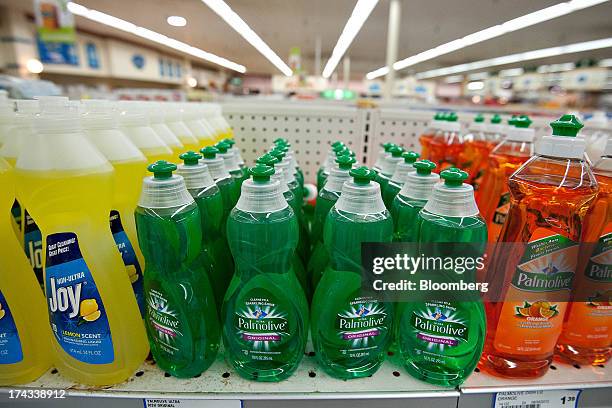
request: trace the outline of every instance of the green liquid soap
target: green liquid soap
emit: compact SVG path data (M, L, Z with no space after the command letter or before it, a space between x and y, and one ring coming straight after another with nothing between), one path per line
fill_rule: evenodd
M404 161L397 164L395 171L386 188L383 193L383 200L387 209L391 211L393 201L400 191L405 183L408 175L417 171L412 165L419 159L419 154L415 152L411 151L402 153Z
M234 265L229 248L222 232L223 210L223 201L220 191L209 172L207 166L200 163L201 155L194 152L186 152L179 157L185 162L178 166L178 174L184 178L188 191L195 201L200 211L202 228L202 243L204 265L210 279L218 311L221 309L224 296L234 271Z
M253 178L243 183L241 196L236 208L232 211L228 221L228 237L231 251L236 262L236 270L225 298L223 308L223 335L226 359L241 377L256 381L280 381L289 377L297 368L303 356L308 335L308 306L304 292L292 268L292 263L298 240L298 224L296 216L282 194L278 182L269 181L275 169L261 163L249 170Z
M439 175L431 172L437 167L433 162L425 160L414 163L415 172L408 175L404 184L401 190L393 200L390 211L394 222L394 235L393 240L397 242L418 242L419 232L418 214L426 204L432 193L434 185L439 181Z
M324 242L330 255L330 261L316 289L312 303L311 335L319 364L331 376L342 379L366 377L375 373L384 361L392 335L393 306L379 298L362 294L361 257L361 242L391 242L393 226L391 218L382 201L379 184L372 182L376 172L363 167L349 171L354 180L345 183L340 197L328 214L324 230Z
M469 301L458 299L451 293L442 300L425 294L425 301L399 303L397 310L399 315L396 333L401 358L409 374L423 381L443 386L458 386L474 371L482 352L486 333L486 321L483 305L480 300ZM477 257L483 256L487 239L486 223L480 215L474 199L472 186L462 183L468 176L466 172L453 168L442 172L441 176L446 182L435 185L432 196L418 216L420 252L426 256ZM466 253L463 247L461 253L447 253L441 254L432 249L431 243L473 243L472 250ZM446 281L474 281L475 271L471 270L461 275L449 270Z
M381 167L376 176L376 182L380 184L381 188L381 194L384 198L386 189L393 175L398 164L404 160L402 157L403 152L403 148L393 144L389 144L386 148L387 153L381 163Z
M326 219L331 209L337 201L340 196L344 182L351 178L349 172L356 160L349 155L345 155L336 158L336 167L331 169L329 178L320 192L317 198L316 203L311 238L313 245L312 255L307 265L307 274L311 282L311 286L314 290L317 286L329 262L329 254L323 242L323 231Z
M319 169L317 173L317 191L321 191L329 175L329 170L333 165L333 161L337 155L335 153L340 151L346 148L343 142L338 141L332 142L331 148L325 160L322 165Z
M146 312L145 323L153 357L161 369L176 377L190 378L205 371L215 360L220 342L220 329L214 297L208 277L203 266L202 236L201 217L198 207L186 189L183 178L172 174L177 166L161 160L148 167L155 175L144 180L143 191L135 214L139 244L146 261L144 280L144 290L146 302Z
M236 192L235 181L229 173L224 163L224 159L218 156L219 150L213 146L209 146L200 150L203 156L202 163L207 165L210 173L219 189L223 200L223 209L222 232L225 237L227 220L229 214L236 204L238 199L238 195Z

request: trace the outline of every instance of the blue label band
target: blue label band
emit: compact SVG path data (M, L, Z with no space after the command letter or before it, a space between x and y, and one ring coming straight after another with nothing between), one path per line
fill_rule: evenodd
M18 331L8 304L1 291L0 294L0 364L12 364L17 363L23 360L23 354Z

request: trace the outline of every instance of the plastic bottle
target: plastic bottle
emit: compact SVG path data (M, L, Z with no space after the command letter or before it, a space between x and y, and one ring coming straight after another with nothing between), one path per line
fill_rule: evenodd
M391 340L393 315L392 305L379 298L362 293L361 242L388 242L392 241L393 225L391 218L382 201L379 184L373 181L376 173L366 167L350 170L353 180L345 182L340 197L328 214L325 225L324 242L330 255L330 261L315 291L312 303L311 335L319 364L333 377L345 379L366 377L376 372L386 357L387 349Z
M421 292L425 299L417 302L403 302L398 304L397 312L399 316L396 331L401 358L409 374L424 381L443 386L455 386L460 384L473 372L480 358L485 340L486 322L483 304L480 299L469 301L451 293L442 300ZM479 214L474 198L472 186L462 182L469 178L466 172L456 169L447 169L439 175L445 182L437 184L434 188L432 196L418 216L419 229L418 233L419 251L426 257L442 256L447 257L469 257L476 259L483 256L487 239L487 231L485 222ZM461 275L452 270L444 278L445 283L461 280L474 282L475 270L467 270ZM463 247L460 253L449 253L436 244L440 243L457 244L472 244L468 255Z
M507 130L511 127L503 124L502 118L498 114L494 114L491 118L489 123L485 125L485 135L486 139L490 141L494 144L501 142L505 138ZM512 122L508 124L512 126Z
M190 378L206 370L215 360L220 340L220 329L214 295L203 263L201 214L196 203L187 190L183 178L172 174L178 167L162 160L147 167L155 176L144 178L141 198L135 213L140 245L146 259L145 292L147 306L145 322L152 354L160 368L176 377Z
M585 140L575 136L583 125L572 115L566 115L551 123L553 135L544 137L536 147L536 155L529 160L510 177L509 186L511 197L508 215L498 242L506 244L496 250L487 273L489 292L505 300L487 303L488 337L483 361L486 369L493 374L506 377L538 377L546 372L552 360L554 348L560 333L576 269L578 246L584 217L597 192L597 183L588 163L584 159Z
M396 145L394 145L389 148L388 153L385 157L382 163L381 169L378 173L376 177L376 182L380 183L381 189L381 193L384 197L385 192L390 180L394 173L396 168L399 163L404 161L402 156L404 149Z
M421 136L419 137L419 141L421 145L421 158L425 160L430 160L430 146L434 136L439 130L439 124L443 121L444 113L439 112L434 115L433 120L429 122L428 126Z
M179 156L184 163L179 165L177 174L183 177L188 191L194 199L200 211L202 227L202 245L205 252L206 267L215 297L218 311L220 310L228 286L234 271L234 264L226 241L222 232L223 225L223 202L220 190L211 176L207 166L200 161L201 155L194 152L187 152Z
M383 201L385 202L385 206L390 210L394 199L401 189L409 174L417 171L412 165L420 158L419 154L413 151L412 151L402 153L403 161L398 163L392 177L383 192Z
M140 151L118 127L117 122L118 112L114 110L108 101L98 100L84 100L82 104L84 113L81 117L84 132L89 141L101 152L114 168L112 206L110 213L110 228L117 246L122 258L141 312L144 316L145 307L143 279L142 272L144 268L144 258L138 247L137 235L134 214L140 193L140 187L146 164L146 158Z
M164 160L171 161L176 160L172 151L150 126L148 116L145 112L129 102L119 102L117 108L122 112L119 116L119 128L144 155L150 164L159 160Z
M390 210L394 223L394 241L403 242L418 242L419 232L419 225L417 222L417 216L432 195L434 184L438 183L440 178L438 174L431 172L437 167L432 161L425 160L414 163L415 172L409 173L402 188L393 201Z
M243 181L243 172L238 163L238 159L234 152L231 149L231 144L223 142L219 142L215 146L219 151L218 156L224 160L224 164L229 173L233 180L234 192L234 197L239 197L240 193L240 188Z
M15 114L13 105L11 100L8 99L8 93L4 90L0 90L0 147L2 147L9 132L14 124L14 118Z
M574 300L569 306L561 335L557 344L557 353L574 364L603 364L610 359L612 340L612 284L609 277L610 263L610 239L612 235L612 140L608 139L606 147L600 160L594 164L593 171L599 186L599 192L596 200L585 217L582 239L584 243L581 251L582 255L579 260L577 281L574 292Z
M10 132L6 133L4 143L0 149L0 157L4 158L10 166L14 168L18 157L23 147L24 141L32 131L32 126L35 114L39 111L38 100L16 100L15 103L17 110L13 119L13 126ZM24 238L22 221L24 218L24 210L21 205L19 200L16 196L11 211L13 228L21 244L25 249L33 268L37 268L37 276L40 277L40 283L42 287L42 258L38 263L33 250L31 258L28 246L24 246ZM40 253L41 248L40 235L38 231L38 239L32 243L33 247L37 247Z
M335 158L335 152L336 152L345 148L344 142L336 141L331 144L331 147L325 160L319 169L317 173L317 191L321 191L326 180L329 175L329 170L333 165L333 161Z
M587 143L586 154L591 163L597 162L604 154L607 144L607 142L612 132L611 126L608 120L606 112L600 111L595 111L591 117L585 121L585 127L581 133L585 138Z
M208 166L208 169L213 179L220 190L223 202L223 216L221 232L225 237L226 233L226 229L225 226L230 212L236 204L238 199L234 185L234 180L229 173L224 163L224 159L216 156L219 152L218 149L212 146L208 146L200 150L203 156L201 161Z
M183 145L185 151L193 151L198 152L202 147L200 145L198 140L182 120L182 110L178 104L172 103L164 103L163 108L160 106L165 112L165 120L168 127Z
M381 147L378 152L376 161L373 167L374 171L380 172L384 161L386 157L389 152L389 149L394 146L394 144L389 142L387 142L382 144L381 143Z
M146 335L136 300L121 257L109 229L109 216L112 206L112 189L113 169L106 159L87 139L82 132L78 115L66 98L40 97L41 114L35 118L34 131L17 161L16 170L18 195L39 226L43 239L45 288L51 325L54 336L54 364L62 374L83 384L106 385L122 382L135 372L148 353Z
M185 124L191 131L194 136L198 139L198 145L202 148L215 145L215 138L213 132L205 125L201 119L200 114L201 113L195 104L183 104L183 120Z
M299 166L296 157L295 152L287 139L277 138L274 142L276 146L287 147L288 151L287 154L291 161L292 167L294 171L295 178L296 178L302 190L304 189L304 176L303 172Z
M489 227L489 242L497 242L507 215L510 204L510 192L508 186L508 178L533 155L535 134L533 129L528 128L532 121L526 116L513 120L514 126L509 129L504 140L494 148L489 157L489 166L482 185L482 194L478 195L478 204L483 216Z
M229 151L235 155L238 165L242 172L241 183L248 178L248 169L245 164L244 160L241 155L240 149L234 145L236 142L232 139L227 138L222 141L230 145Z
M163 103L140 102L144 105L142 108L148 116L151 127L164 143L171 149L175 159L185 151L185 147L178 137L172 131L165 122L165 108Z
M437 164L440 171L450 167L455 167L459 165L459 156L463 149L463 136L461 132L461 126L455 113L452 112L444 116L444 120L439 123L437 131L429 144L429 160Z
M9 217L2 217L0 221L0 385L6 386L31 382L48 370L51 365L51 338L48 324L45 299L17 240L12 232ZM15 177L13 169L0 157L0 210L6 215L14 200Z
M291 266L298 240L298 224L295 215L282 194L279 182L271 182L270 177L275 173L273 168L260 164L250 169L251 178L243 183L240 199L228 220L228 240L236 265L236 271L226 295L223 308L223 337L227 360L242 377L258 381L278 381L288 378L295 371L303 356L308 334L308 304L302 288Z
M311 238L313 245L312 254L307 265L307 273L311 281L310 285L313 291L317 286L325 269L329 262L329 254L323 242L323 236L324 226L329 212L337 201L341 194L344 182L351 179L349 172L353 167L356 160L349 155L341 155L336 158L336 167L332 168L327 181L317 197L313 224Z
M495 146L498 141L490 138L491 134L486 131L487 127L484 121L484 117L481 113L474 117L474 122L470 124L468 132L464 137L464 147L459 156L459 167L467 171L470 176L468 183L473 185L475 191L478 191L484 179L488 166L488 158L491 151Z

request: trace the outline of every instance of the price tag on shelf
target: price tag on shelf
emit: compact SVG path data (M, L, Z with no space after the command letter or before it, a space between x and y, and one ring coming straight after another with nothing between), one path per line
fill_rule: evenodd
M496 392L494 408L576 408L578 403L579 397L581 390L537 390L535 391Z
M242 408L242 401L238 400L200 400L178 399L157 399L152 398L148 399L144 399L143 402L145 408Z

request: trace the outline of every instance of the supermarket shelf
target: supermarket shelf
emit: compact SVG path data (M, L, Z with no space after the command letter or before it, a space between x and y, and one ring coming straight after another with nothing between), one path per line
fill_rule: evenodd
M385 362L379 371L371 377L346 381L334 379L325 374L317 365L315 356L307 352L302 363L292 377L280 383L260 383L242 379L223 362L223 357L219 355L214 365L197 378L187 379L176 379L168 376L151 362L147 361L134 376L124 383L112 387L94 388L76 384L51 371L38 380L22 388L66 389L69 397L136 398L209 399L272 400L327 399L325 400L431 398L458 398L459 390L438 387L413 379L393 360ZM1 390L6 392L8 388Z
M476 372L471 376L467 380L460 388L462 394L478 394L511 391L549 390L564 389L584 389L607 388L612 387L612 364L596 366L573 366L563 362L555 360L551 368L545 376L535 379L506 379L492 376L486 373L480 372ZM610 388L609 393L612 393L612 388Z

